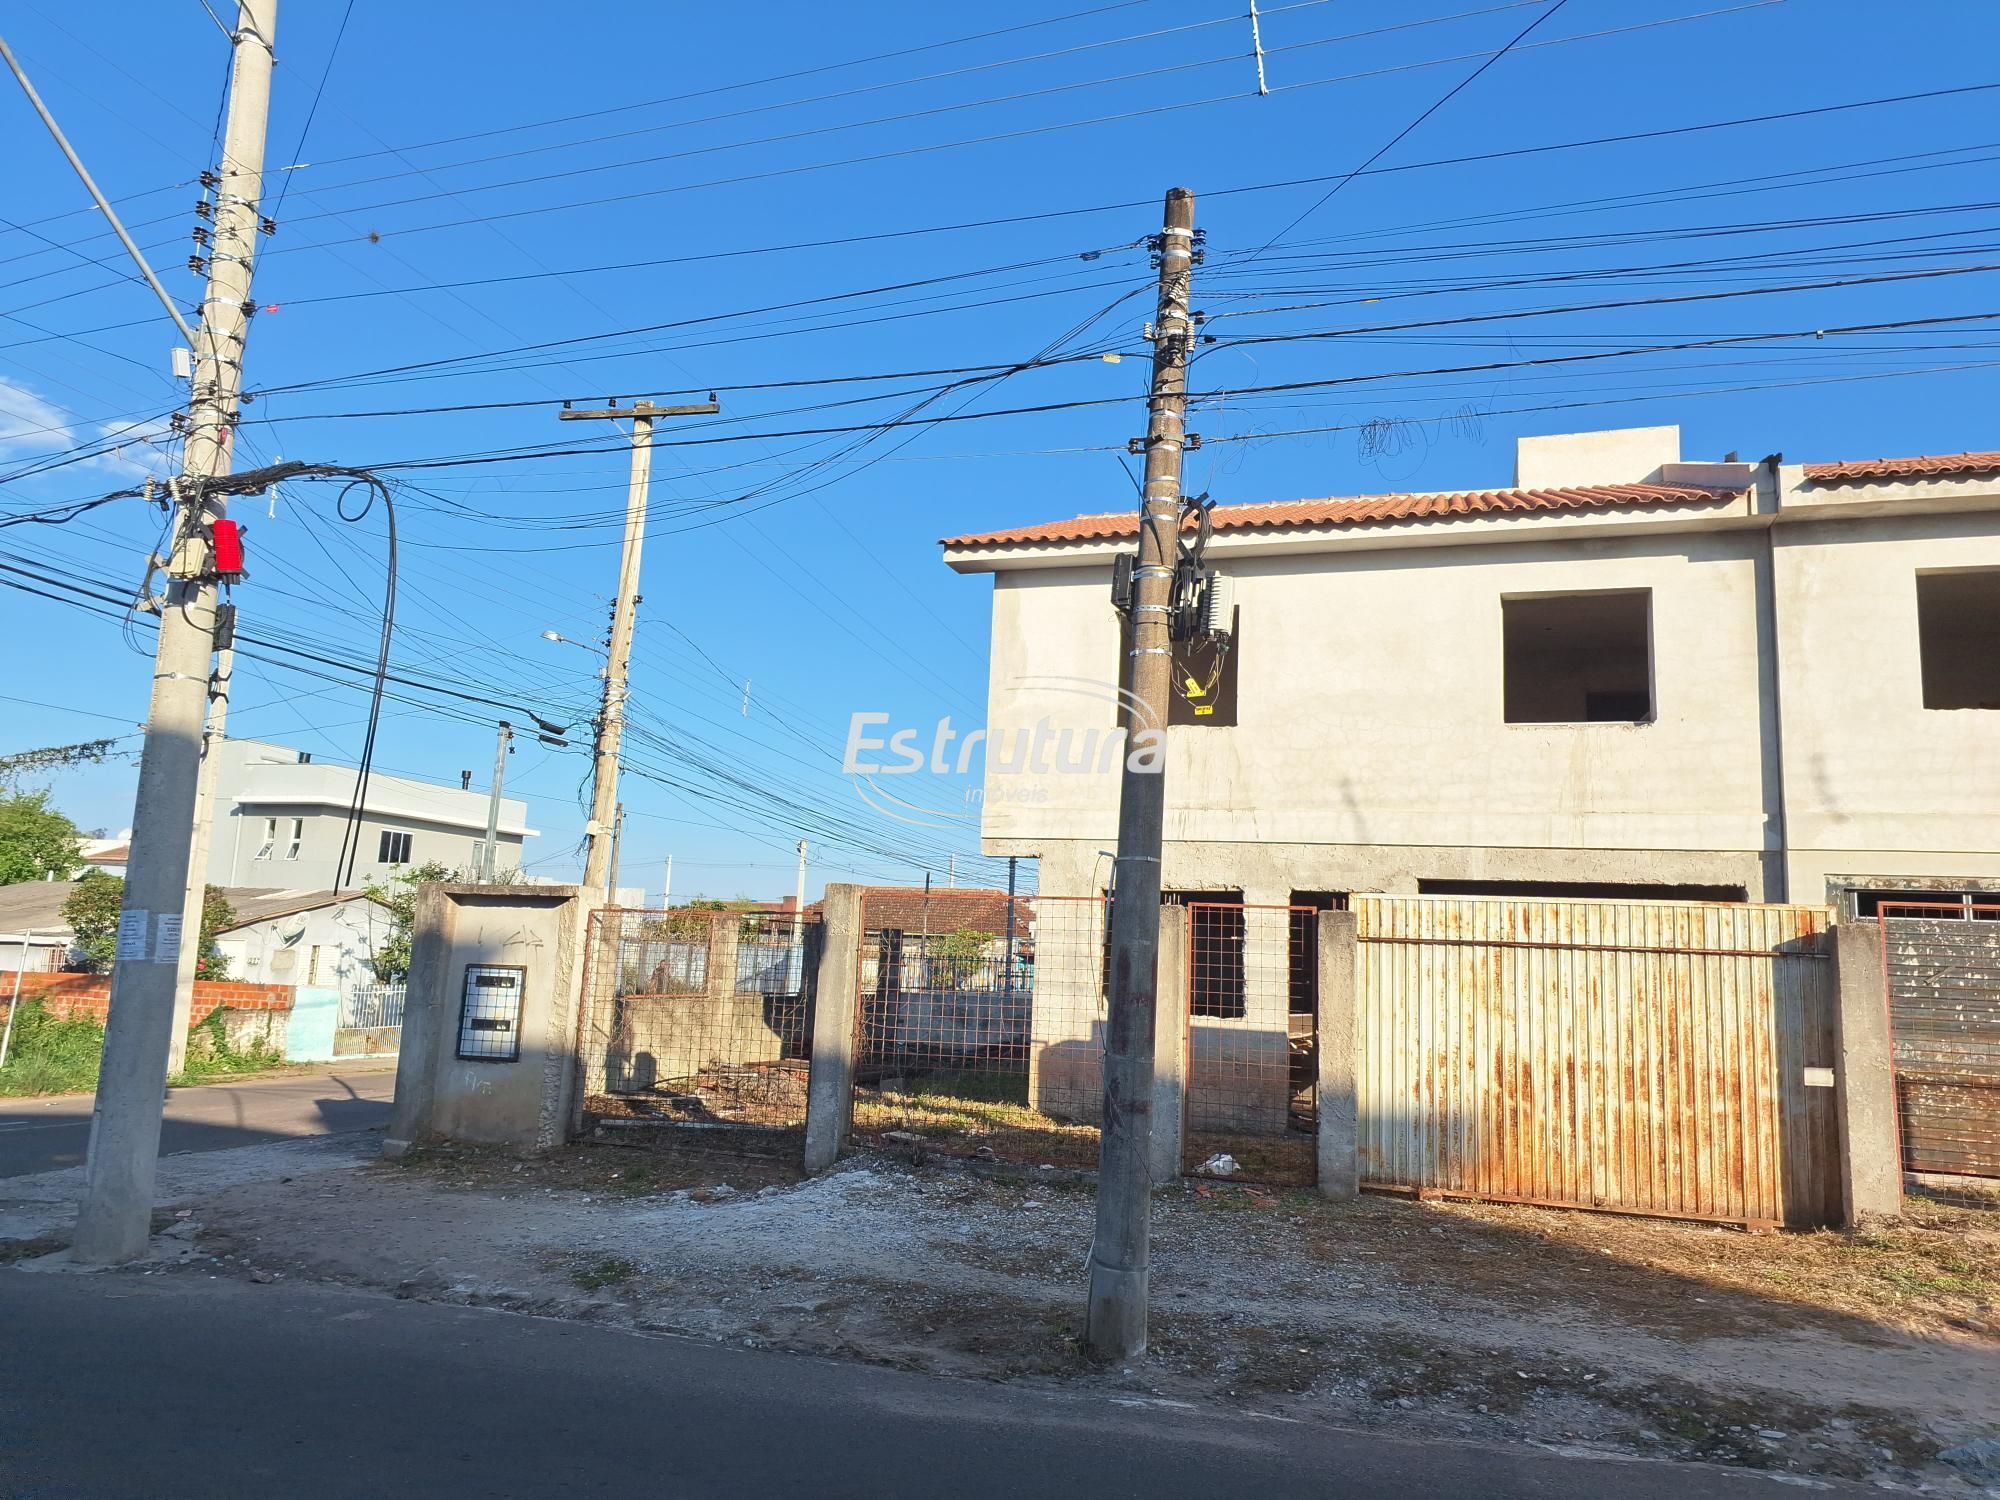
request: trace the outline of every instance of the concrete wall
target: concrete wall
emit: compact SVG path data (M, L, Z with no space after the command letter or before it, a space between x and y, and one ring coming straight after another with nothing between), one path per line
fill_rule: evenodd
M1828 875L2000 877L2000 799L1992 795L1992 768L2000 758L2000 711L1927 709L1923 706L1917 624L1916 574L1927 569L2000 567L2000 528L1991 512L1960 516L1914 517L1837 516L1780 526L1775 531L1775 562L1782 606L1779 629L1791 879L1798 899L1822 899Z
M1982 773L2000 749L2000 711L1924 709L1914 586L1918 570L2000 567L2000 490L1991 477L1816 486L1796 467L1680 464L1670 428L1522 440L1518 466L1522 485L1669 481L1751 488L1742 498L1698 505L1479 515L1393 525L1216 534L1209 559L1234 579L1240 627L1238 727L1171 729L1165 885L1243 891L1250 902L1283 902L1292 890L1414 891L1423 880L1738 887L1751 899L1821 901L1833 876L2000 879L2000 804L1985 794ZM1041 855L1044 893L1100 893L1115 828L1117 747L1112 693L1119 662L1118 624L1107 597L1114 542L1056 548L971 547L948 554L955 568L995 572L983 831L988 854ZM1508 724L1504 713L1501 600L1510 595L1650 589L1652 723ZM1045 740L1039 768L1029 761L1035 731Z
M224 1031L233 1046L246 1047L259 1040L281 1052L287 1049L288 1020L294 1004L294 990L288 986L198 980L194 986L190 1026L199 1027L218 1009L225 1011ZM103 1026L108 1016L111 975L31 972L20 975L19 997L24 1005L35 1001L56 1018L83 1018ZM0 1023L4 1021L17 985L14 971L0 971Z
M430 885L420 891L394 1105L385 1152L396 1154L430 1137L482 1142L529 1150L553 1147L566 1131L575 1079L575 1023L583 929L590 898L578 887ZM515 965L526 969L519 1028L519 1057L510 1061L460 1059L456 1049L467 965Z
M285 1053L287 1060L298 1062L331 1060L336 1054L335 1040L339 1017L340 993L331 987L303 987L296 991L296 999L287 1030Z
M1201 848L1165 873L1166 885L1244 889L1248 901L1285 901L1292 889L1396 889L1385 880L1531 878L1743 885L1759 896L1767 831L1755 605L1754 533L1729 532L1275 557L1243 555L1231 563L1241 624L1238 728L1170 730L1167 851ZM1002 573L996 577L984 829L990 852L1095 855L1115 839L1116 756L1082 756L1086 730L1110 734L1119 627L1108 600L1108 571L1092 567ZM1512 593L1652 589L1654 722L1511 725L1504 720L1501 600ZM1073 760L1109 766L1095 775L1007 769L1038 721L1072 733ZM1056 877L1043 865L1042 890L1076 894L1102 885ZM1077 689L1101 684L1101 700Z

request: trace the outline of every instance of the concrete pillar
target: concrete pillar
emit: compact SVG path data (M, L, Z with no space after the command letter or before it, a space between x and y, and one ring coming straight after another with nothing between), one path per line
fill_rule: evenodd
M740 935L741 917L735 913L716 913L711 919L707 942L706 965L706 996L718 1014L730 1007L734 1001Z
M1149 1171L1154 1186L1177 1181L1182 1173L1186 1109L1186 1069L1189 1011L1189 911L1184 905L1162 907L1157 961L1153 1099Z
M863 940L862 886L847 884L829 885L825 891L809 1077L805 1155L805 1170L818 1173L834 1165L851 1132L857 1037L860 944Z
M406 1013L399 1043L395 1095L381 1154L392 1159L399 1158L432 1131L438 1062L449 1031L456 1027L457 996L451 992L449 969L456 907L441 884L421 885L415 901L411 940L411 967L406 979Z
M1889 1015L1878 923L1859 921L1838 923L1833 930L1838 991L1835 1065L1844 1223L1851 1229L1866 1220L1901 1214L1903 1178Z
M1318 1013L1316 1027L1317 1063L1317 1178L1320 1195L1334 1199L1353 1199L1359 1192L1357 1080L1357 1037L1358 967L1357 918L1353 912L1325 911L1318 914Z

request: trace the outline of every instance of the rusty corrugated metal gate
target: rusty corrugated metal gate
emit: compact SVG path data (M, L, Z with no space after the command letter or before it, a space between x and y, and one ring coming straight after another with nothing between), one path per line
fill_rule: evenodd
M2000 906L1943 906L1914 901L1880 905L1884 979L1890 1007L1901 1142L1906 1169L1919 1172L2000 1177Z
M1362 1181L1369 1184L1454 1195L1761 1225L1807 1226L1837 1222L1840 1208L1833 1067L1836 996L1824 908L1727 904L1358 896L1357 1080Z

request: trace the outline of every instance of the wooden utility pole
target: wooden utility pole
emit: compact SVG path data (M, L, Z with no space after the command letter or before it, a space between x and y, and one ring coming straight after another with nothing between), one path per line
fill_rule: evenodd
M260 232L262 171L272 71L277 0L239 0L229 107L181 476L174 486L176 507L146 733L140 764L128 874L123 893L106 1035L89 1148L85 1194L71 1249L77 1261L102 1265L130 1260L144 1252L150 1233L163 1095L175 1013L176 970L184 944L198 944L198 931L185 931L192 832L198 807L203 729L212 687L218 592L212 554L215 524L224 512L220 497L206 494L203 481L226 472L239 404L254 258Z
M716 414L720 406L712 399L702 404L662 406L643 400L625 408L560 411L559 420L631 420L633 424L631 471L617 595L615 600L610 650L596 735L594 784L583 885L609 893L610 855L614 832L618 769L648 500L653 424L657 417Z
M1127 638L1126 762L1121 776L1117 854L1112 900L1100 1161L1087 1319L1087 1341L1102 1358L1124 1359L1146 1348L1151 1182L1149 1170L1167 734L1172 661L1171 618L1180 515L1187 362L1194 335L1189 303L1195 246L1193 193L1177 187L1166 195L1164 226L1157 243L1159 274L1144 489Z

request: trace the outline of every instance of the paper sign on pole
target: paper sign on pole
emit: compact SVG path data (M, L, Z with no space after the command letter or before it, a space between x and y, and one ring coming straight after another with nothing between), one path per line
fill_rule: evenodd
M155 929L153 958L161 962L177 962L180 948L183 918L180 913L160 913Z
M120 912L115 949L116 961L147 961L150 913L143 910L125 910Z

